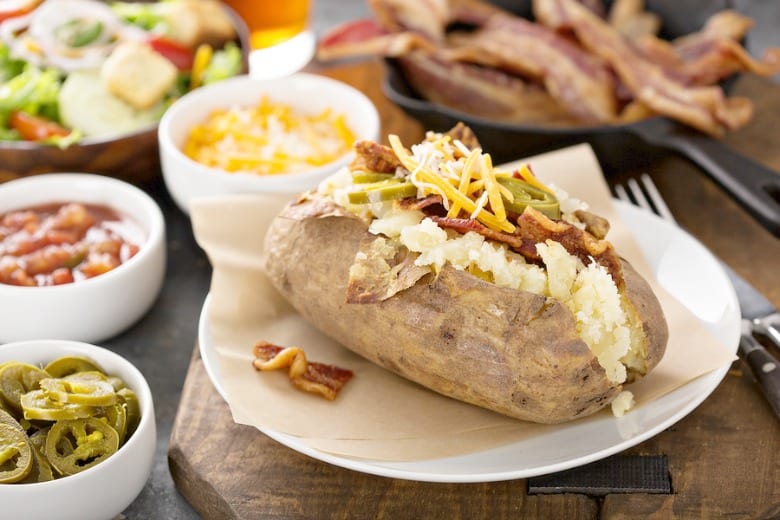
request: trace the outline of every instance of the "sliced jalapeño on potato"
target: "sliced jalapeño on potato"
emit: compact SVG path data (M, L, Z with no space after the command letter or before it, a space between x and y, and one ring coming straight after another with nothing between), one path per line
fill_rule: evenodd
M506 176L508 177L496 177L497 182L507 188L513 194L513 200L511 201L504 199L504 203L507 209L518 214L522 214L526 207L530 206L552 219L560 219L560 209L559 202L553 194L518 178Z
M356 171L352 173L352 183L357 184L375 183L377 182L389 180L393 178L395 174L389 173L385 173L366 171Z
M360 184L360 188L347 194L350 204L364 204L389 201L407 198L416 196L418 189L413 183L393 178L365 184Z

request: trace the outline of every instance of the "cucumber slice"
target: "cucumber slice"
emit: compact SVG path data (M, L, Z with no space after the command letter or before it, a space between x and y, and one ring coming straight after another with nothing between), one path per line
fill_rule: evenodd
M150 125L157 121L161 111L159 107L143 110L139 110L111 93L104 84L98 70L72 72L64 81L58 96L60 120L68 127L80 130L85 136L102 137L130 133Z

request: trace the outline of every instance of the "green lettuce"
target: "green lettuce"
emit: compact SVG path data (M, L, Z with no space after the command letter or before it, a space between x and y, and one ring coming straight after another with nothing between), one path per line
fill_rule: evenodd
M33 115L37 115L53 121L59 121L58 110L58 95L61 85L61 76L59 72L53 69L42 69L28 63L21 73L0 85L0 124L7 129L9 116L12 111L21 110Z
M25 62L22 60L15 59L11 57L10 52L7 46L0 44L0 84L3 84L24 71Z
M168 32L168 22L166 18L166 1L160 2L114 2L110 4L111 9L122 19L147 31L157 31Z

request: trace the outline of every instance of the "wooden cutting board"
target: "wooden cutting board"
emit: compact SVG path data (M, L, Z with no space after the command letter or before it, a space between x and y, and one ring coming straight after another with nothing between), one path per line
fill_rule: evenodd
M634 518L656 513L663 517L715 518L734 511L751 518L768 518L780 513L780 481L778 425L749 379L738 370L732 370L717 390L694 413L668 430L624 453L647 455L667 454L675 494L669 495L625 494L609 495L602 500L578 494L526 495L526 480L476 484L423 483L368 475L338 467L304 456L272 440L255 429L233 423L228 407L212 386L196 348L191 361L169 445L169 467L178 490L205 519L306 518L430 518L453 519L548 518L593 519L606 512L608 518Z

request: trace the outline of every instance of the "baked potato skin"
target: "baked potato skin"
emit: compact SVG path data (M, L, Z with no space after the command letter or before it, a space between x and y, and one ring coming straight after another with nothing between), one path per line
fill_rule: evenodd
M542 423L558 423L586 416L606 406L622 389L610 383L594 355L576 333L574 318L566 307L552 299L526 292L497 286L446 265L438 276L428 275L412 287L382 302L369 304L347 304L345 298L349 270L368 225L352 215L310 217L323 213L323 199L294 203L273 221L266 236L264 266L271 282L306 320L341 344L377 364L436 392L519 419ZM651 300L634 305L653 318L657 301L641 278L631 268L626 269L626 285L630 295ZM657 356L651 344L647 350Z

